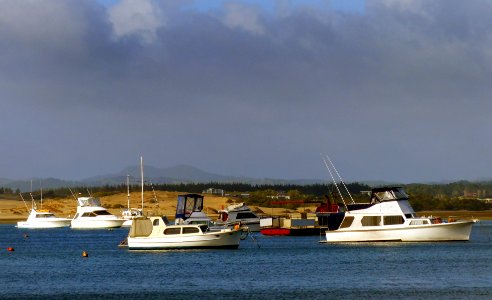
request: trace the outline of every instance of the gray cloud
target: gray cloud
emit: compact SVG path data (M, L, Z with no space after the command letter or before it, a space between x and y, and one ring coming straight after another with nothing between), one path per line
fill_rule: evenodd
M123 1L110 9L90 1L22 2L0 1L0 103L2 112L0 138L11 146L0 149L0 177L48 176L78 178L114 171L131 164L142 154L148 163L160 166L188 163L218 173L264 177L301 178L327 178L319 153L328 152L348 179L419 181L487 177L491 158L484 149L490 149L489 121L492 61L491 4L486 1L368 1L363 12L341 12L326 7L276 5L277 11L266 11L258 6L226 2L221 9L204 12L182 7L189 2Z

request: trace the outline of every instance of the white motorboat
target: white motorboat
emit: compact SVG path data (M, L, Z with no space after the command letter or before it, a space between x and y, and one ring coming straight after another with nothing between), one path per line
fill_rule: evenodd
M48 210L37 210L34 208L32 208L28 217L26 221L21 221L17 222L17 227L20 228L36 229L47 228L51 228L68 227L71 223L71 219L66 218L62 218L56 217L53 213Z
M77 202L78 200L77 213L71 221L71 228L78 229L89 229L112 228L116 228L121 227L125 220L114 215L107 211L107 209L101 206L100 199L92 197L81 197L77 198Z
M142 209L133 208L129 208L122 211L122 218L126 220L125 221L122 225L122 227L130 227L132 223L133 219L138 218L143 216L143 212Z
M215 248L228 248L233 249L238 248L242 231L238 229L225 228L218 231L210 231L208 225L188 224L190 225L169 225L166 219L159 217L151 217L149 218L140 218L134 219L127 238L127 245L130 250L155 250L178 249Z
M56 217L53 213L48 210L42 209L37 209L35 201L31 194L32 201L31 206L30 213L26 221L21 221L17 222L17 227L20 228L34 229L66 227L70 226L71 219L66 218L62 218ZM26 206L27 209L27 205L21 193L21 198ZM42 192L41 194L41 207L42 205Z
M130 227L132 223L132 220L136 218L143 217L143 202L144 196L143 191L144 187L143 178L143 158L142 156L140 161L141 173L141 189L142 187L141 196L141 208L130 208L130 196L129 179L129 175L127 175L127 209L122 211L122 218L126 220L125 221L122 226L125 227Z
M326 242L357 242L380 241L423 242L440 241L468 241L472 227L476 220L453 220L443 221L439 218L425 217L418 217L408 201L408 196L401 187L386 187L371 189L371 203L360 203L346 204L343 210L327 214L328 228L326 235Z
M384 187L371 189L370 201L366 203L355 203L345 184L330 158L326 156L323 160L343 203L336 205L329 204L326 208L318 212L318 217L323 216L323 223L329 228L325 233L327 242L362 242L385 241L420 242L445 241L468 241L471 233L472 227L476 220L450 220L443 222L440 218L424 217L418 217L408 201L409 197L402 187ZM333 172L337 175L346 192L351 199L351 203L347 204L334 177Z
M240 224L242 229L246 231L255 232L260 232L260 218L244 203L239 203L230 205L224 209L218 211L219 215L216 225L222 225L233 226L236 224Z

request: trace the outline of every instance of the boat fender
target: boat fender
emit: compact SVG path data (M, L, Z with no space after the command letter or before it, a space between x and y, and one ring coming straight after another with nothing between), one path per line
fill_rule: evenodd
M239 230L240 226L239 224L235 224L234 228L235 230Z
M8 251L12 252L15 251L13 247L8 247L7 250Z
M85 251L82 252L82 257L88 257L88 253Z

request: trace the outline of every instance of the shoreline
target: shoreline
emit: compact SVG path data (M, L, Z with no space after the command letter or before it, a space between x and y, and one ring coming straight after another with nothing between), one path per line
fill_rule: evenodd
M476 219L480 221L488 221L492 220L492 211L423 211L421 212L416 212L418 216L430 216L439 217L445 219L452 217L458 219ZM27 220L25 216L6 216L4 217L0 217L0 224L15 224L19 221Z
M166 215L170 220L174 218L178 195L186 193L171 191L155 191L155 195L152 191L145 191L143 205L144 210L147 215ZM19 221L23 221L27 219L29 202L25 204L22 200L0 199L0 224L15 224ZM455 219L467 219L492 220L492 210L482 211L467 211L463 210L449 211L420 211L416 212L418 216L429 216L440 217L444 219L451 217ZM72 198L65 198L63 199L43 199L43 203L41 207L51 211L57 216L71 218L76 214L77 202ZM216 195L204 194L204 200L203 211L213 219L218 217L217 211L233 203L238 203L244 201L232 198L217 196ZM107 196L100 196L101 203L103 207L107 208L109 212L120 217L123 209L127 209L127 193L118 193ZM251 209L261 216L293 214L298 214L302 212L308 212L312 214L316 209L316 206L307 206L296 209L278 208L272 208L253 205L249 205ZM135 193L131 196L130 207L142 207L140 196Z

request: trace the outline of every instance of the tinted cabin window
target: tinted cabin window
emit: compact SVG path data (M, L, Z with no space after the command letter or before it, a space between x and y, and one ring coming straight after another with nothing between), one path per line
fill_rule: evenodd
M180 234L181 228L167 228L166 230L165 228L164 234L167 235L171 235Z
M362 219L361 224L362 222L362 226L378 226L380 225L381 217L379 216L364 216Z
M102 210L97 211L93 212L97 215L111 215L108 211Z
M257 216L252 213L248 212L249 213L237 213L237 215L236 219L244 219L253 218L257 218Z
M153 222L153 226L159 226L159 219L155 219Z
M354 219L354 217L352 216L348 216L344 218L342 224L341 223L340 228L346 228L351 226Z
M404 220L402 216L401 215L397 215L395 216L384 216L383 221L384 221L384 225L396 225L403 224L404 222Z
M200 230L196 227L184 227L183 230L183 234L187 234L198 233L199 231Z
M84 213L83 212L82 217L94 217L97 215L93 212L86 212L88 213Z

